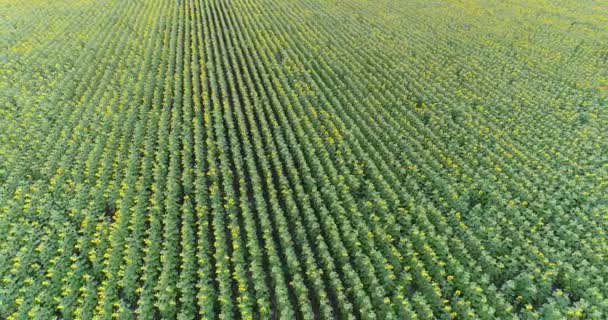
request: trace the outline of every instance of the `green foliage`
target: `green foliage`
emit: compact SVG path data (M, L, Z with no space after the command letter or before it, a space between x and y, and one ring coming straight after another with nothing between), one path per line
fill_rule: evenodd
M2 21L0 79L0 319L605 319L608 315L608 164L608 124L606 80L605 6L597 2L479 1L310 0L50 1L30 0L0 4Z

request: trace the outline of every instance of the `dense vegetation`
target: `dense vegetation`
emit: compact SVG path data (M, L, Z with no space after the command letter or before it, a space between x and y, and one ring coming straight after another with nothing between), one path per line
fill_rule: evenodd
M608 43L608 3L601 1L294 0L129 0L0 0L0 319L271 319L604 319L608 317Z

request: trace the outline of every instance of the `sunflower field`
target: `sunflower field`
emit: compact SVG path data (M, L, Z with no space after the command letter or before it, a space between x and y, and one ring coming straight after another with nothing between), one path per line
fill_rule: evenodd
M25 0L0 0L0 319L550 319L608 319L608 2L567 0Z

